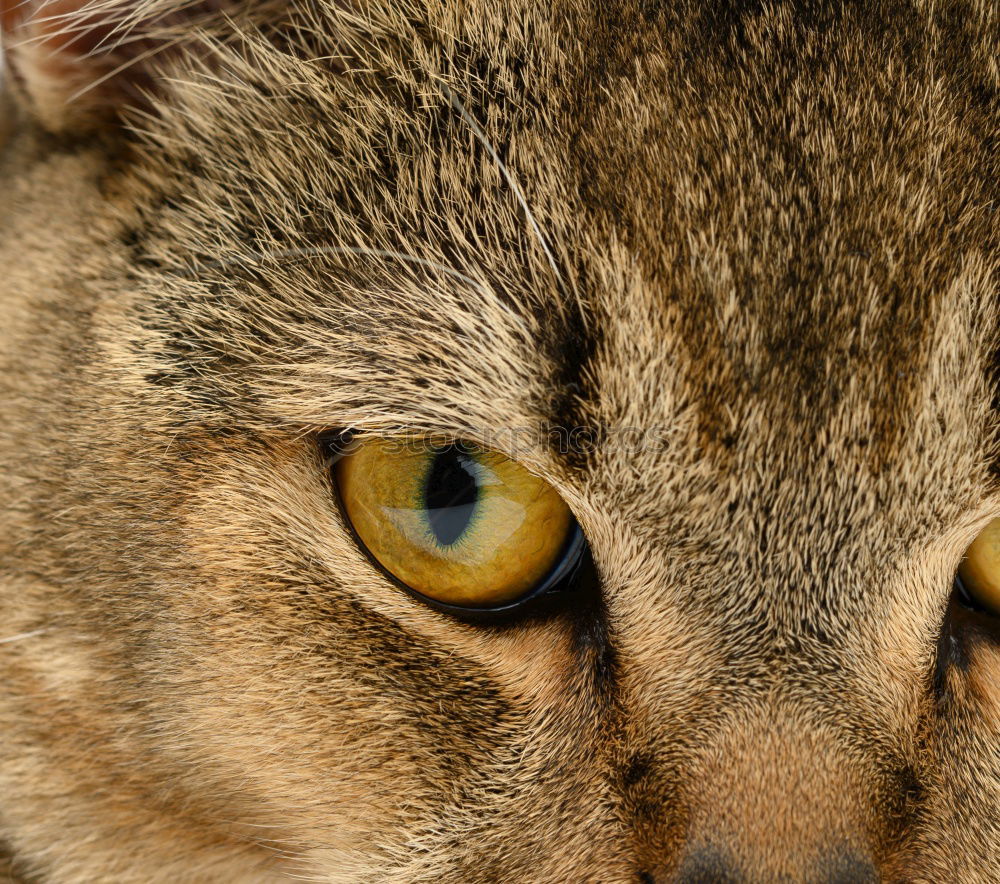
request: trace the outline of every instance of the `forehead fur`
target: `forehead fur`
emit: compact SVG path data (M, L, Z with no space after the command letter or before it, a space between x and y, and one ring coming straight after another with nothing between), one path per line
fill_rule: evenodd
M790 531L824 519L868 544L849 524L877 506L898 537L932 536L980 498L996 448L992 387L996 348L996 153L984 142L994 81L983 8L792 7L698 8L564 3L469 10L448 4L295 6L230 43L214 42L201 68L171 79L160 119L147 122L140 171L151 193L127 236L152 292L144 311L148 378L186 404L173 412L210 423L385 426L477 433L510 427L589 427L598 442L586 451L527 454L541 470L579 472L577 480L655 535L662 530L664 487L690 520L754 499ZM615 444L615 433L638 426L659 443L642 449ZM924 514L902 501L934 502ZM853 499L863 475L867 504Z
M758 547L761 513L783 528L761 559L786 573L807 546L812 569L856 553L877 561L939 533L982 499L997 440L992 395L997 333L995 185L998 159L981 137L991 124L981 97L995 86L980 9L817 7L726 8L525 3L515 9L442 5L294 6L231 45L215 42L201 69L172 80L159 120L149 122L140 169L152 193L129 235L152 292L144 313L149 375L166 396L182 396L188 419L258 425L397 427L464 432L553 425L593 429L587 451L527 453L525 458L581 496L581 505L625 513L640 536L716 537L717 512L728 511L747 548ZM618 445L623 428L640 428L657 444ZM945 69L929 60L956 57Z
M194 354L226 372L200 371L199 384L233 376L241 365L276 397L289 420L322 422L325 412L368 406L375 390L389 417L429 423L510 423L530 417L597 425L621 420L625 401L641 402L646 417L670 424L687 401L699 400L697 423L705 447L724 450L752 412L765 410L775 431L815 442L837 416L864 402L854 430L871 444L893 448L940 386L983 376L992 344L996 226L993 202L997 160L981 137L991 124L980 96L995 87L982 9L793 7L698 8L562 3L539 7L420 5L304 5L250 29L236 45L215 44L203 68L172 80L160 121L148 121L142 170L154 193L129 238L161 291L164 270L174 274L173 290L160 300L164 381ZM628 397L604 395L624 377L641 382ZM404 414L416 399L438 403L434 415ZM324 371L355 382L336 392ZM955 59L943 69L928 61L938 55Z

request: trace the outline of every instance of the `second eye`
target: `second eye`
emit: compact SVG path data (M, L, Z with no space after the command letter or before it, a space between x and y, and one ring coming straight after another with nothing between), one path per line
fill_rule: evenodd
M958 579L963 593L971 604L995 616L1000 615L1000 519L994 519L978 535L968 549L958 570Z

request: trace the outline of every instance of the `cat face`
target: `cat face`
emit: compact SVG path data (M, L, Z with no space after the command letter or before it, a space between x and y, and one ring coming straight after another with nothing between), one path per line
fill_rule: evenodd
M223 20L216 5L64 8L50 24L3 5L6 33L34 41L12 49L10 90L18 101L0 164L8 206L3 222L4 493L0 661L0 836L15 876L43 880L568 882L983 880L995 863L1000 781L1000 629L953 593L954 574L968 545L1000 512L996 472L997 262L995 84L986 7L847 9L661 7L657 4L320 4L262 5ZM408 594L360 540L337 479L345 430L359 447L388 439L447 439L514 465L565 503L586 542L577 567L540 606L469 619ZM82 104L63 99L104 76ZM87 52L63 37L77 24Z

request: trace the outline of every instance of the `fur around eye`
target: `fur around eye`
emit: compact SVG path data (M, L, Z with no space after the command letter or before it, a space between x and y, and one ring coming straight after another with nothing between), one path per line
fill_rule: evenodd
M381 568L422 599L458 609L495 609L516 606L549 586L579 554L582 544L579 529L567 505L552 486L498 452L462 441L376 438L351 444L336 461L333 472L343 511L360 545Z

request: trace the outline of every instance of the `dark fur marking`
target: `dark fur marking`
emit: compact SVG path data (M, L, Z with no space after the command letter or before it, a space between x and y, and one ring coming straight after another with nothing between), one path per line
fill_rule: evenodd
M378 696L394 696L407 714L407 726L427 734L460 735L458 739L420 741L422 755L432 750L445 767L475 767L484 763L497 746L511 738L504 728L513 711L486 673L473 660L427 655L427 641L357 601L337 595L328 589L313 584L300 586L302 602L315 614L336 625L335 634L320 635L310 651L319 658L330 658L340 672L348 673L351 680ZM359 646L370 649L366 659L358 659L353 651ZM324 693L321 684L311 686L316 695ZM280 642L283 637L280 628L273 635Z
M574 649L587 683L591 685L597 698L607 705L615 698L617 661L609 630L607 615L601 593L600 581L595 567L591 564L580 569L577 586L578 601L569 612L573 619L574 631Z
M704 847L691 853L683 863L676 877L676 884L743 884L745 878L734 869L724 852L714 847Z
M627 789L636 785L650 775L654 761L650 756L642 753L635 753L631 757L622 772L622 786Z
M820 862L816 870L817 876L815 880L824 884L877 884L879 876L873 863L870 859L848 848L844 848L832 852Z

